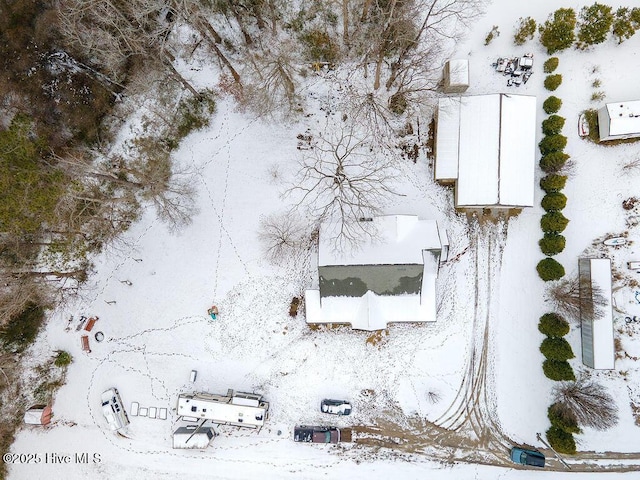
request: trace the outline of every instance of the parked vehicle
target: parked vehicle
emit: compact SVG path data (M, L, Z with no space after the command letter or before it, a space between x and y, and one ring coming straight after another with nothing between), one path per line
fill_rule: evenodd
M510 454L511 460L516 463L523 465L539 467L545 467L545 456L540 452L533 450L525 449L517 447L513 447Z
M303 425L294 427L294 441L299 442L326 443L337 443L343 441L351 441L350 429L349 431L348 438L343 438L341 430L335 427L325 426L307 426Z
M321 403L321 411L324 413L339 415L349 415L352 409L351 405L348 401L342 400L327 399L323 399Z
M127 426L130 422L127 414L123 406L121 398L117 389L115 388L111 388L102 393L101 399L102 401L102 410L104 415L111 430L119 430Z

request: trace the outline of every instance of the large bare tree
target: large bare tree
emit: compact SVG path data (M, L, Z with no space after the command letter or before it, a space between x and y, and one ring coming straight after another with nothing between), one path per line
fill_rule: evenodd
M360 221L379 213L390 197L396 194L392 186L394 175L393 161L388 150L379 147L369 135L356 132L355 125L342 122L327 129L319 138L312 140L310 149L306 150L300 162L299 172L293 184L285 193L296 197L296 209L301 207L316 224L328 222L337 225L333 235L337 247L357 243L363 234L367 235L372 234L367 227L371 223Z
M601 288L595 284L591 284L586 287L590 293L588 296L584 290L581 297L580 284L578 276L573 276L575 277L562 279L552 283L545 293L545 299L559 314L568 319L579 322L583 319L589 319L596 320L602 317L603 309L608 303Z

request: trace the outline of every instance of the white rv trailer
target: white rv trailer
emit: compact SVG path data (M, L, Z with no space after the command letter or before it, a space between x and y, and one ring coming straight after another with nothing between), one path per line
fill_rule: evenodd
M261 395L257 394L237 392L229 390L226 396L207 393L180 394L178 398L177 412L178 416L202 420L209 420L214 423L253 428L261 428L268 416L269 403L263 400Z

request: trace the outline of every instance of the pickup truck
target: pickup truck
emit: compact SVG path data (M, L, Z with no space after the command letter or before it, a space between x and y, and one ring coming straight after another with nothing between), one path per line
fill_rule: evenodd
M324 443L328 443L351 442L351 429L340 429L336 427L324 426L310 426L302 425L294 427L294 441L299 442Z

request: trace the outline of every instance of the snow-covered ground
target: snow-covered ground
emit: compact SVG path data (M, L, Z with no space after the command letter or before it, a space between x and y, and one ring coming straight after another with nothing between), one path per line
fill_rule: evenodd
M431 325L394 325L378 345L367 344L368 334L347 329L309 330L302 317L288 317L289 302L309 285L309 259L295 257L275 267L264 259L257 233L261 216L285 210L288 204L280 195L297 166L296 134L325 123L321 112L299 124L276 125L236 111L232 103L221 101L209 127L186 138L176 157L196 173L200 212L180 235L171 235L151 212L129 230L125 240L96 259L96 274L78 302L55 312L33 349L36 357L60 348L73 353L74 361L53 405L56 427L47 429L24 429L18 434L12 453L40 453L41 463L10 466L9 478L176 478L178 474L198 478L399 478L531 478L528 471L432 461L419 454L397 454L355 445L301 445L291 441L294 424L372 425L380 419L419 416L433 421L449 414L468 364L475 311L473 293L480 282L492 296L481 307L491 323L487 373L496 401L497 417L505 435L517 442L541 446L535 435L548 427L546 415L553 383L542 376L538 317L546 312L543 283L537 276L540 206L529 209L508 223L501 263L488 261L479 272L470 252L476 247L465 218L453 215L451 193L433 183L425 160L400 164L397 189L404 195L386 207L386 213L414 214L438 220L449 232L453 255L460 258L442 267L439 280L439 321ZM606 148L582 141L576 136L578 112L600 106L590 102L592 80L600 79L607 101L637 99L640 93L632 73L640 71L640 33L618 47L613 40L584 53L572 50L558 54L564 84L554 93L564 100L560 114L567 119L564 132L576 169L567 186L567 249L558 257L570 274L577 272L577 257L587 250L611 256L614 267L624 272L627 259L639 259L640 227L628 229L621 201L633 195L640 171L622 174L621 165L638 156L638 144ZM548 0L525 4L496 0L473 28L465 42L456 47L455 56L471 60L471 93L509 92L536 95L542 121L544 51L535 41L515 48L511 34L519 16L532 16L541 22L556 6ZM225 393L228 388L262 393L271 404L271 417L261 433L225 427L206 451L178 451L171 449L171 433L178 423L174 410L178 393L192 390ZM631 414L630 401L640 402L640 375L636 359L619 359L613 372L593 373L617 398L621 423L607 432L586 431L577 437L580 450L637 452L638 429ZM117 386L128 409L133 400L146 407L168 407L168 420L131 417L131 438L121 438L108 431L100 410L100 392ZM489 65L499 56L512 56L534 52L535 73L526 85L511 88ZM91 342L92 354L82 353L76 324L80 315L101 317L93 330L105 332L105 342ZM615 330L630 358L640 356L639 328L615 314ZM318 411L321 398L350 398L355 410L348 418L327 419ZM617 305L628 313L640 315L640 307L630 286L616 292ZM631 242L613 252L594 241L627 231ZM578 356L572 364L581 371L579 330L574 326L568 338ZM502 34L485 48L483 40L493 25L498 25ZM73 454L98 454L100 462L78 463ZM71 454L70 464L52 463L47 454ZM212 322L205 312L214 302L222 311L218 320ZM568 478L568 474L536 472L542 478ZM199 371L195 386L188 381L191 369ZM430 402L428 392L436 392L441 400ZM70 314L76 318L66 332ZM277 179L272 165L279 165Z

